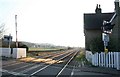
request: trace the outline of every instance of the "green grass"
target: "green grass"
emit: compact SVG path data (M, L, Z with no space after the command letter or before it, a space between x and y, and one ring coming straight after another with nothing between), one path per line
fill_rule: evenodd
M81 51L76 57L75 59L77 60L75 61L84 62L85 65L90 66L92 65L91 62L88 62L85 56L85 52L83 51Z
M51 48L29 48L27 53L27 57L36 57L40 52L44 52L44 51L48 52L51 51L49 52L56 51L60 51L62 49L56 48L57 49L53 48L49 49Z
M56 48L57 49L53 48L49 49L51 48L29 48L28 51L56 51L61 49L58 49Z

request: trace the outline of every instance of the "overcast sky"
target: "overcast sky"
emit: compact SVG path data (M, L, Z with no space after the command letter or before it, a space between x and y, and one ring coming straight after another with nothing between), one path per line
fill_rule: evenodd
M72 46L77 46L84 47L85 43L85 40L83 28L83 14L86 13L95 13L96 4L101 4L102 12L113 12L114 10L114 1L116 0L0 0L0 13L1 11L0 18L0 24L4 23L6 27L6 33L8 36L10 32L13 37L13 39L14 41L16 37L15 34L15 15L17 15L18 31L18 40L21 41L25 41L39 43L49 43L57 45Z

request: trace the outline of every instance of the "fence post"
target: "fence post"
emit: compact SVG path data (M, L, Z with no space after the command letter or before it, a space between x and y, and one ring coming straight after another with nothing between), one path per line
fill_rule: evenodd
M108 56L108 67L111 67L111 55L109 51Z
M117 64L116 59L117 59L116 56L116 52L114 52L114 68L117 68Z
M106 67L108 67L108 53L104 54L106 55Z
M102 51L101 53L101 65L103 68L104 64L104 55Z
M98 65L101 66L101 54L99 52L98 56L99 60L98 58Z
M97 59L96 54L95 52L94 57L95 66L97 66L97 60L96 57Z
M113 57L113 52L111 52L111 67L113 68L114 67L113 60L114 60Z
M96 52L96 53L92 55L92 64L96 66L101 66L108 67L117 68L115 69L120 70L120 52L110 52L106 53L102 52L100 53Z
M99 55L97 51L96 56L96 64L98 67L98 55Z
M104 57L103 61L104 63L104 67L106 67L106 53L105 52L103 53Z
M92 65L95 65L95 58L93 53L92 58Z
M117 70L120 70L120 63L119 59L120 61L119 56L119 52L115 52L117 53L116 58L117 56L116 62L117 60Z
M95 65L94 63L95 67L97 63L96 62L96 52L94 55L94 61Z

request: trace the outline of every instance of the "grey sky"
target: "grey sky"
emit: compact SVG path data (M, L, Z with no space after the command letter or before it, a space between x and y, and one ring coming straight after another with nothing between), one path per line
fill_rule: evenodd
M15 40L15 14L19 15L18 16L18 39L20 41L26 41L40 43L51 43L56 45L75 46L80 46L84 47L84 42L83 23L83 13L93 13L95 12L96 4L101 4L102 12L113 12L114 10L114 0L0 0L0 12L1 10L0 19L0 23L5 23L7 31L6 34L7 34L11 33L13 37L13 40Z

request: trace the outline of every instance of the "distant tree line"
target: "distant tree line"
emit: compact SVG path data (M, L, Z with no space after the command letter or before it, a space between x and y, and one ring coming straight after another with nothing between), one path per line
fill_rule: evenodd
M22 43L23 42L18 42L18 48L26 48L28 52L28 46ZM8 48L9 46L9 44L3 41L2 42L2 47L4 48ZM13 41L10 45L10 48L16 48L16 42Z

